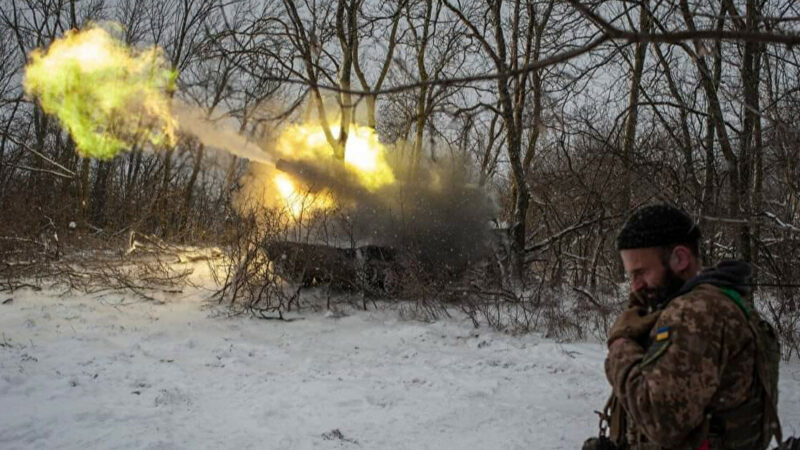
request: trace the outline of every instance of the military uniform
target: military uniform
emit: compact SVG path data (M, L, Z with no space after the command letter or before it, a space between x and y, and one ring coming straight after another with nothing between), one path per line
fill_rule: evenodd
M609 349L604 369L614 392L601 416L600 436L585 441L583 450L765 450L773 436L782 441L777 411L777 386L780 351L778 340L771 326L761 318L748 301L750 268L745 262L729 261L693 276L701 233L689 215L673 206L663 204L640 207L628 217L617 237L617 248L636 285L629 306L611 326L608 342ZM653 279L654 256L660 250L664 272L660 280Z
M677 449L764 449L762 426L765 404L762 385L757 375L757 350L756 339L748 323L747 306L730 298L731 281L713 274L713 270L689 281L678 296L670 300L664 307L649 334L637 340L625 337L611 341L605 367L607 377L613 388L614 395L624 411L625 444L631 449L646 450ZM735 271L750 270L744 263L728 263ZM631 307L645 307L634 300Z

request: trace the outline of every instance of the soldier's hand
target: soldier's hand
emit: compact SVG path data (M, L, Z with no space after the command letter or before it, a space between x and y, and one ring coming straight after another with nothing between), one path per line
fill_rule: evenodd
M609 346L616 340L620 338L626 338L638 341L643 337L647 336L655 324L660 314L660 310L649 314L645 308L633 307L625 310L619 317L611 327L607 343Z
M652 306L652 301L648 297L644 290L640 291L636 291L629 294L628 307L631 308L647 308Z

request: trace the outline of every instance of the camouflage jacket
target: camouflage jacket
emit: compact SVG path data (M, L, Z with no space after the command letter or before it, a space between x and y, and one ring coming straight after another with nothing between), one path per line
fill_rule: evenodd
M605 365L608 380L627 414L629 444L648 443L664 449L690 449L698 444L697 438L706 422L708 414L732 409L745 402L753 393L755 358L755 344L744 313L713 284L699 284L669 302L662 312L645 345L626 338L616 339L610 347Z

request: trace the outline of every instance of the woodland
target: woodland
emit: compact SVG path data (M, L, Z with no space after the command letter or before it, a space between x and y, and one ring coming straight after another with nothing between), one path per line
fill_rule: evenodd
M539 330L550 336L577 339L604 335L612 316L626 302L625 278L615 246L616 231L631 211L644 204L667 203L684 209L702 229L701 253L704 264L740 258L753 264L755 301L782 336L787 356L800 350L800 58L800 4L793 0L334 0L70 0L0 0L0 288L3 292L50 283L80 290L125 289L147 298L149 291L179 289L187 275L166 263L164 257L207 260L219 268L216 301L265 318L283 318L285 312L309 307L303 292L322 289L329 309L343 301L369 308L384 300L409 302L416 317L431 318L458 307L476 322L512 331ZM193 123L181 116L174 138L159 141L142 138L142 129L124 130L125 144L111 155L88 152L61 117L43 107L44 93L30 88L28 67L57 40L92 29L106 29L125 49L153 49L173 76L163 88L164 99L192 111ZM380 154L392 178L365 178L349 169L362 141ZM128 104L112 114L113 125L90 125L91 132L116 133L114 125L145 116ZM282 171L295 178L290 201L276 177ZM315 150L300 157L315 135Z

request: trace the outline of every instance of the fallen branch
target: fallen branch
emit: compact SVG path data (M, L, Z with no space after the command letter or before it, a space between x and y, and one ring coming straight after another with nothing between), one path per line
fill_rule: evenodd
M182 246L172 245L167 243L155 236L129 231L128 245L124 252L126 256L140 250L146 251L151 253L168 254L175 256L179 262L183 263L210 260L212 260L223 257L223 253L220 249L215 247L209 248L201 248L190 246Z

